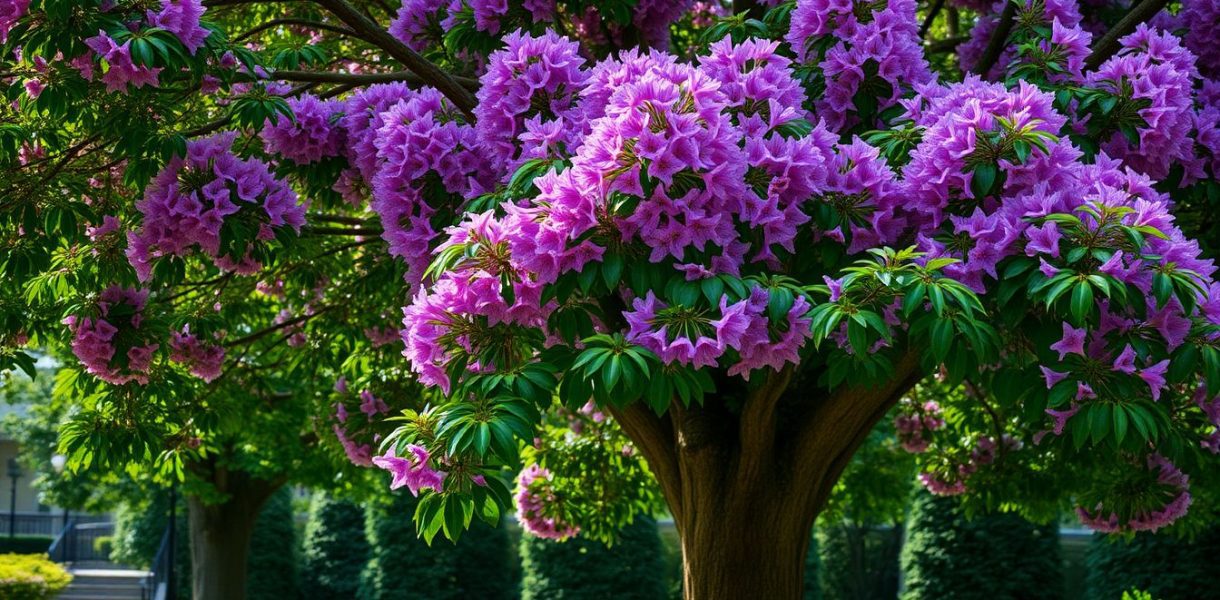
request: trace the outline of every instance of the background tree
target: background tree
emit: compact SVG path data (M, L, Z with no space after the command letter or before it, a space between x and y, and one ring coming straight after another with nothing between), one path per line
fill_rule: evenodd
M520 550L523 572L521 596L522 600L562 599L567 600L591 600L599 598L619 598L635 600L658 600L669 597L665 579L661 545L655 521L649 517L640 517L637 521L623 528L616 540L609 546L599 540L576 539L559 541L529 536L522 537Z
M955 498L938 497L922 490L912 503L908 537L902 548L903 598L913 599L932 598L1001 598L1005 599L1062 598L1063 580L1059 549L1058 527L1053 524L1037 526L1012 513L969 515Z
M1030 2L963 10L902 0L842 7L809 2L739 3L733 16L679 2L404 3L179 1L102 3L46 0L0 4L0 71L10 103L0 103L2 368L33 370L29 348L45 349L68 365L55 390L72 405L58 439L74 470L152 464L161 483L180 478L189 501L196 597L243 598L245 553L257 510L283 482L318 476L335 486L356 476L330 459L381 466L419 498L414 519L423 536L458 538L476 517L493 524L513 503L534 535L609 539L617 526L654 507L645 476L655 476L682 539L686 597L799 596L809 531L855 451L895 404L901 407L900 441L919 452L922 483L940 495L965 494L982 507L1010 503L1037 517L1075 507L1085 523L1104 532L1158 529L1211 502L1192 485L1214 471L1220 362L1211 264L1170 215L1171 201L1214 197L1217 135L1210 2L1194 0L1160 17L1161 1L1130 8ZM631 444L605 434L549 445L556 419L583 412L613 416ZM938 388L941 406L914 398Z
M354 598L359 585L361 574L369 559L370 549L365 534L364 510L354 502L324 493L315 493L312 498L304 538L300 573L303 596L321 600Z
M1087 598L1094 600L1117 597L1128 590L1137 589L1148 592L1153 598L1172 600L1198 597L1202 590L1213 589L1218 575L1208 565L1208 557L1213 556L1220 541L1220 533L1213 525L1189 539L1183 539L1179 536L1161 533L1140 533L1129 539L1095 537L1089 549L1088 557Z

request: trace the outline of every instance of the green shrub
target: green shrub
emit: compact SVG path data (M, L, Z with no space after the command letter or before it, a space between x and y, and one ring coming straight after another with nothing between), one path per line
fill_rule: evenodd
M302 598L322 600L349 600L356 595L362 571L369 559L370 549L366 538L364 510L351 501L335 498L323 493L315 493L309 507L309 516L306 523L302 553L301 578Z
M247 600L281 600L295 598L299 595L298 588L296 542L291 489L286 487L280 489L269 498L261 510L252 530L249 551L247 558Z
M46 553L53 542L54 538L47 536L37 536L31 535L25 536L19 535L14 537L0 536L0 553L30 554Z
M1179 538L1171 534L1138 533L1129 541L1117 536L1096 535L1090 546L1088 557L1087 598L1091 600L1118 600L1125 591L1134 589L1143 591L1160 600L1198 599L1204 597L1204 590L1214 594L1220 587L1220 570L1216 566L1216 558L1220 553L1220 526L1200 532L1193 540Z
M49 560L47 554L0 554L0 600L49 600L55 597L70 584L72 577L59 565Z
M899 556L902 546L902 527L871 527L848 524L826 524L817 527L816 539L820 566L816 581L825 600L874 600L897 598L899 574Z
M111 554L113 547L113 536L101 536L93 540L93 549L96 554L102 556L108 556Z
M463 600L470 598L496 600L516 598L515 587L512 581L508 537L504 528L492 528L477 520L455 545L438 536L430 547L417 536L413 521L416 499L403 491L392 494L388 501L372 503L366 511L366 535L371 548L371 557L362 575L358 597L362 600L398 600L402 599Z
M955 498L937 497L921 490L916 495L908 521L909 535L902 551L902 565L905 587L903 600L1050 600L1062 597L1063 578L1060 565L1057 529L1055 525L1037 526L1013 514L991 514L968 521Z
M665 570L661 544L655 521L647 517L642 517L623 529L617 542L609 547L599 542L578 537L561 543L526 535L521 538L521 554L523 570L522 600L598 600L608 598L619 600L659 600L667 597Z

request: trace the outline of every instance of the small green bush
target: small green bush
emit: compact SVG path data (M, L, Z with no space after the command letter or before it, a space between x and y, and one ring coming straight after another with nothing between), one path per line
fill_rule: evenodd
M113 536L101 536L93 540L93 548L95 553L101 556L109 556L113 549Z
M1063 579L1056 525L1037 526L1014 514L984 515L972 520L967 519L956 498L935 496L922 490L915 497L908 521L909 535L901 553L905 588L902 600L1054 600L1062 597Z
M599 600L609 598L620 600L659 600L668 597L662 547L655 521L648 517L640 517L632 524L624 528L615 544L608 547L600 542L577 537L563 542L523 536L521 542L521 554L523 570L522 600Z
M269 498L261 510L252 530L249 551L247 558L247 579L246 590L247 600L284 600L298 597L298 585L295 528L293 520L292 493L290 488L285 487L280 489Z
M4 536L0 537L0 553L29 554L35 554L47 552L54 539L48 536L19 536L10 537Z
M0 554L0 600L49 600L54 598L70 584L72 576L59 565L51 561L46 554Z
M301 571L301 585L302 597L311 600L349 600L356 595L362 571L369 559L370 549L366 538L364 510L351 501L335 498L323 493L315 493L309 507L309 516L305 526Z
M1127 590L1140 590L1159 600L1194 600L1220 589L1220 570L1216 566L1216 558L1220 553L1220 525L1201 532L1193 539L1184 539L1168 533L1138 533L1129 541L1117 536L1094 535L1086 561L1088 570L1086 598L1090 600L1116 600Z

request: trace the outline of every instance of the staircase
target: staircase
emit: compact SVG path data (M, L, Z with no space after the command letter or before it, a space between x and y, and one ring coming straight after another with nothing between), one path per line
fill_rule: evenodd
M58 596L58 600L144 600L142 583L148 575L148 571L119 568L89 568L89 565L74 565L70 570L73 576L73 580L67 589Z

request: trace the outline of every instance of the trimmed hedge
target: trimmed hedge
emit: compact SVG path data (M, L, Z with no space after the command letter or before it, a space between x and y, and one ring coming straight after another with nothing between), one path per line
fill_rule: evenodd
M50 560L46 554L0 554L0 600L50 600L54 598L71 583L72 577L62 566Z
M609 598L620 600L659 600L667 597L664 559L655 521L648 517L640 517L632 524L624 528L615 544L608 547L599 542L578 537L562 542L542 539L526 535L521 539L521 556L523 571L522 600L598 600Z
M263 506L253 527L247 559L247 577L246 588L247 600L282 600L296 598L299 593L297 568L299 563L296 554L297 545L292 504L292 490L286 487L274 493Z
M370 557L370 548L366 538L364 511L355 503L319 492L314 494L309 507L309 515L305 528L302 556L301 598L323 600L349 600L355 597L363 570Z
M403 599L458 600L473 598L492 600L508 600L516 598L507 532L503 527L492 528L477 520L455 546L439 535L430 547L417 535L413 520L417 500L405 492L393 493L389 501L370 505L366 511L366 536L371 549L371 556L363 572L357 597L361 600L399 600Z
M1062 597L1063 582L1056 525L1037 526L1014 514L991 514L967 521L956 498L938 497L921 490L917 493L910 512L908 539L902 550L902 565L905 587L903 600L1054 600Z
M885 528L836 524L819 526L816 531L817 551L821 567L815 580L825 600L890 600L897 597L899 586L899 557L903 544L903 531L901 527Z
M1129 541L1117 536L1095 535L1088 552L1087 561L1088 569L1086 598L1090 600L1114 600L1120 598L1125 591L1135 589L1145 591L1158 600L1192 600L1214 596L1220 588L1220 570L1215 563L1220 553L1220 525L1201 532L1192 540L1179 538L1171 534L1138 533Z
M22 535L12 537L4 536L0 536L0 553L6 554L10 553L15 554L33 554L46 553L53 542L55 538L48 536Z

